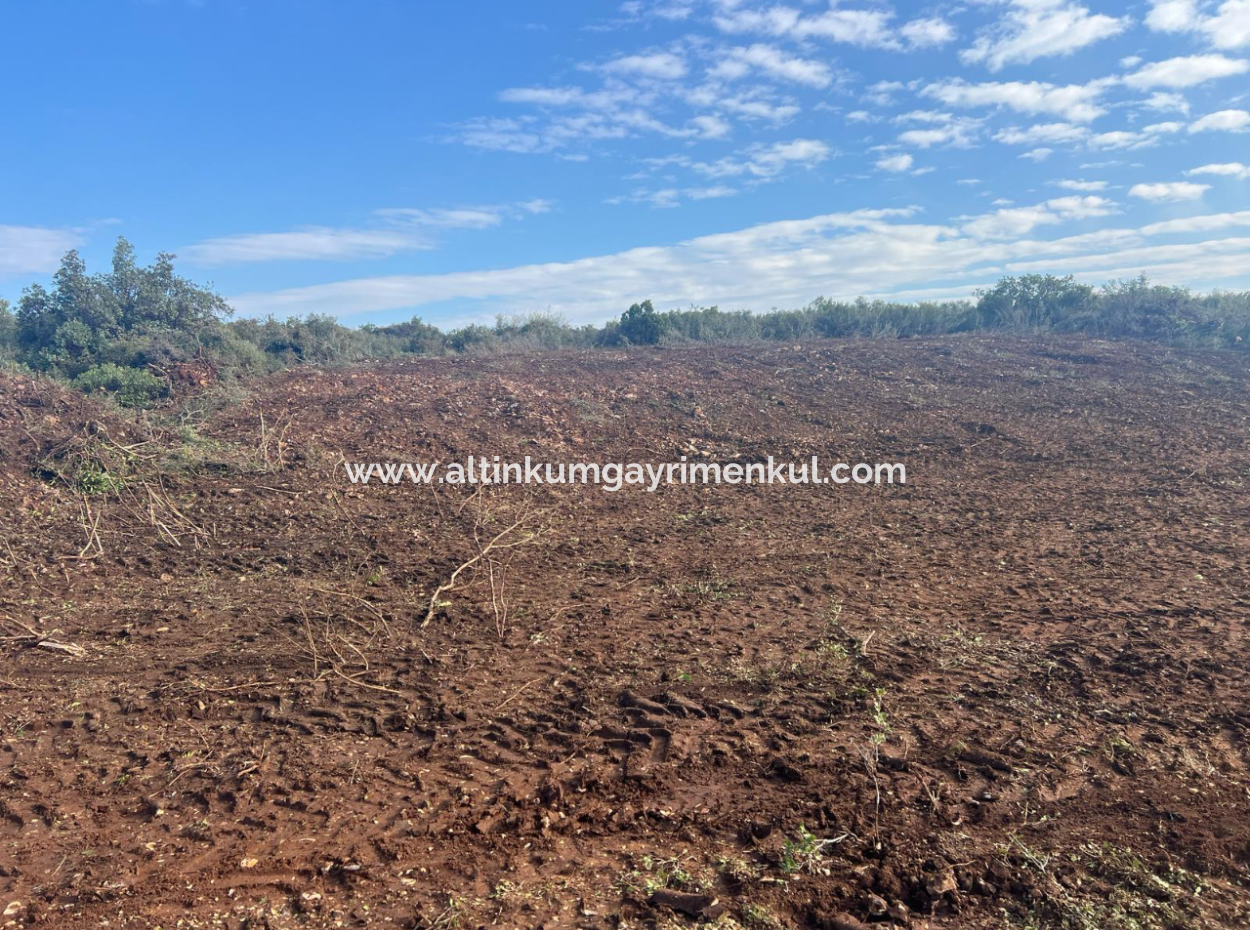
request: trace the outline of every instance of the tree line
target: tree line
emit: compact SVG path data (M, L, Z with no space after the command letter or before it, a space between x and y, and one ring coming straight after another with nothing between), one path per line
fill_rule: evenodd
M1152 284L1144 277L1094 287L1052 274L1005 277L970 300L910 303L878 300L835 301L820 297L803 308L759 313L713 307L657 311L648 299L631 305L620 317L599 325L572 326L555 314L541 313L498 318L492 327L478 324L445 331L416 317L401 323L348 327L331 316L236 318L223 297L176 274L171 253L160 253L149 267L137 264L132 246L123 238L118 241L109 271L90 275L77 251L67 252L49 290L37 284L26 288L14 309L0 299L0 360L64 380L85 391L109 393L126 406L149 406L170 392L170 368L192 360L208 360L224 378L242 378L304 364L328 365L372 358L520 350L847 337L903 337L985 331L1085 333L1098 336L1140 338L1191 346L1250 347L1250 292L1195 293L1185 288Z

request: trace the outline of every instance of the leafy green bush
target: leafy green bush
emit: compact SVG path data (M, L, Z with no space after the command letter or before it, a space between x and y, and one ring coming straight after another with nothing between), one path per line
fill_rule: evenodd
M666 331L666 320L655 311L650 300L644 300L641 304L635 303L620 317L619 334L632 345L653 345L658 343Z
M132 246L120 238L114 250L111 273L88 275L85 264L75 250L67 253L55 275L51 293L37 284L25 290L18 305L15 334L19 358L37 370L72 378L99 364L118 361L118 344L123 342L121 364L147 364L146 354L160 352L175 357L191 354L201 334L220 325L232 311L221 297L174 274L172 254L160 253L150 267L137 266Z
M977 310L980 325L985 328L1084 330L1095 317L1098 304L1094 287L1076 283L1072 276L1032 275L1002 278L994 287L978 295Z
M169 386L166 381L145 370L121 366L110 362L92 367L75 378L72 383L74 387L86 393L108 392L122 406L140 408L150 407L158 399L169 395Z
M16 353L16 322L8 302L0 297L0 360L7 361L13 359Z

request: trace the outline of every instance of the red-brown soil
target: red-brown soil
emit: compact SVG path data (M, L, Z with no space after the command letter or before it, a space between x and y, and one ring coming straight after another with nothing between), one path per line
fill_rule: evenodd
M200 423L192 407L137 422L29 377L0 380L0 917L10 927L747 927L1244 927L1250 919L1250 642L1250 358L1133 344L954 338L428 360L272 376ZM554 461L672 461L685 452L719 461L806 457L907 463L906 487L678 487L608 493L593 487L466 489L348 484L340 461L460 459L471 453ZM524 517L505 544L462 572L422 627L434 591L498 532Z

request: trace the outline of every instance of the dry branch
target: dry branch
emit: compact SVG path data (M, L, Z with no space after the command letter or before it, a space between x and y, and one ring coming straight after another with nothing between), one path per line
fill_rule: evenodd
M430 623L439 605L441 596L454 590L461 573L489 557L492 552L525 544L536 538L537 533L529 533L523 537L505 542L506 537L520 529L529 518L528 508L520 518L497 534L483 546L480 544L478 554L459 565L453 572L447 582L437 587L431 597L427 612L420 626L423 630Z

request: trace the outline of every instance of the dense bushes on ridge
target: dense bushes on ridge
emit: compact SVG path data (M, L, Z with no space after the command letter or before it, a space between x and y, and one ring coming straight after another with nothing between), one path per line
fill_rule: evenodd
M1145 338L1195 346L1250 346L1250 292L1195 294L1184 288L1152 285L1143 277L1094 288L1067 277L1032 275L1004 278L972 300L910 303L876 300L837 301L819 298L803 308L759 313L704 308L657 312L649 300L631 305L618 320L575 327L550 314L498 318L494 326L472 325L446 332L415 317L402 323L346 327L327 314L281 319L231 319L232 311L220 296L175 274L171 255L162 252L151 267L137 266L131 244L119 238L110 272L89 275L77 252L67 253L49 291L36 284L26 289L15 311L0 299L0 362L15 362L65 380L88 392L106 391L128 406L148 406L169 393L168 368L192 359L210 359L225 377L246 376L303 364L333 364L359 359L504 350L844 337L900 337L988 330L1083 333L1107 337Z

